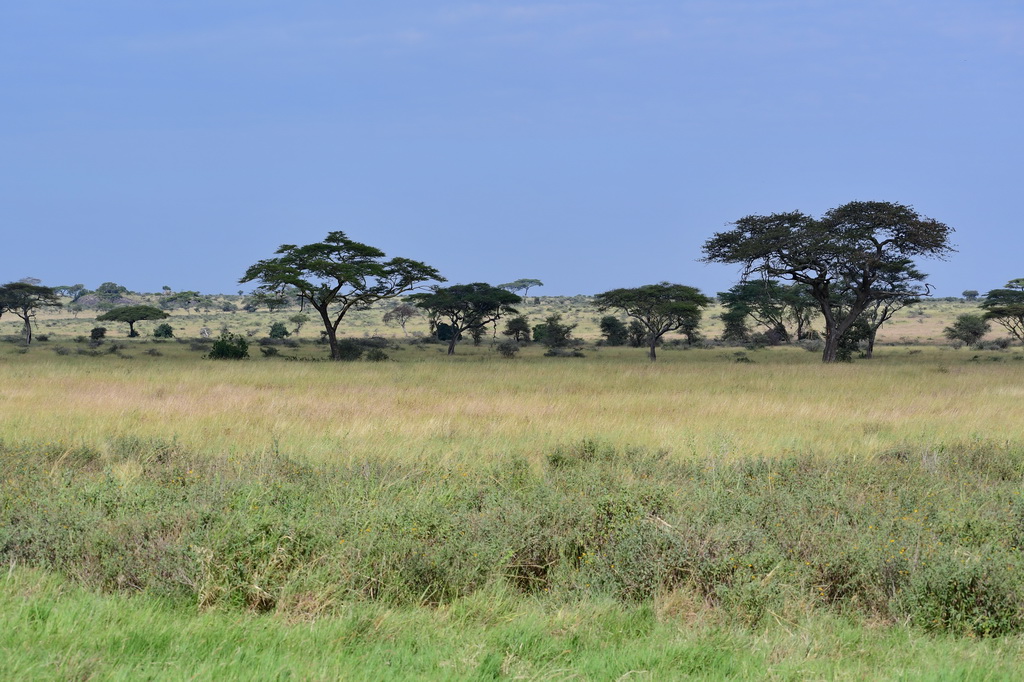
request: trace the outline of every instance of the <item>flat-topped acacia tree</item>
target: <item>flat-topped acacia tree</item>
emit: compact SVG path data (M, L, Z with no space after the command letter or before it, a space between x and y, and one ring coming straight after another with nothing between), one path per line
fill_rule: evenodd
M257 293L278 297L287 290L309 304L320 316L329 342L332 360L342 360L337 341L337 330L344 316L352 309L365 309L377 301L398 296L428 281L445 281L434 268L418 261L397 257L385 260L385 253L379 249L351 240L342 231L331 231L322 242L300 246L285 244L276 251L277 257L261 260L249 268L239 282L260 281Z
M56 293L52 288L38 284L38 280L13 282L0 286L0 316L6 312L11 312L22 320L24 325L23 330L26 345L32 342L32 332L31 319L35 316L37 309L61 306Z
M169 318L169 314L156 307L147 305L134 305L115 308L101 315L97 316L96 321L116 321L129 323L129 337L135 337L139 336L138 332L134 329L134 324L139 321L156 320Z
M487 325L495 323L504 315L519 313L513 306L522 300L518 295L499 287L495 287L486 283L473 283L466 285L456 285L448 287L435 287L432 292L414 294L407 299L421 309L427 311L433 320L446 319L452 331L447 352L448 356L454 354L457 341L463 332L484 329Z
M593 300L599 311L619 310L638 322L644 330L644 339L648 347L648 356L651 361L657 360L656 348L661 338L669 331L686 330L695 331L700 322L703 308L710 304L711 300L695 288L683 285L663 282L634 288L620 288L597 294Z
M822 360L827 363L836 362L842 337L871 304L881 301L929 295L929 288L921 282L925 276L914 268L913 257L945 258L953 250L949 242L953 229L938 221L921 216L910 207L890 202L852 202L827 211L820 220L799 212L747 216L735 222L733 229L717 233L704 244L705 262L740 264L744 281L754 274L764 278L782 278L803 284L817 302L825 322L825 345Z

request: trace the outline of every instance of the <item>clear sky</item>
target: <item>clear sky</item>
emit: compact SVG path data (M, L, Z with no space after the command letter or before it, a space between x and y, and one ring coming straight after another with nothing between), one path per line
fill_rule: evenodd
M801 210L815 215L854 199L902 202L955 228L958 253L947 263L922 262L940 296L993 288L1024 274L1024 230L1019 206L1024 193L1024 7L1020 0L594 0L479 2L416 0L34 0L0 2L0 281L34 275L49 285L116 281L134 290L185 289L234 293L245 268L285 243L310 243L336 229L394 255L426 261L454 283L539 278L547 285L536 293L570 295L669 280L716 293L736 281L736 269L699 263L701 245L712 233L747 214Z

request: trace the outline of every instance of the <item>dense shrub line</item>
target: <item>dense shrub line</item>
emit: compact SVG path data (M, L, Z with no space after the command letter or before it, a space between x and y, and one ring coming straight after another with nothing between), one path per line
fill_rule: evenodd
M276 455L201 460L169 443L123 438L102 454L86 447L0 445L0 559L57 570L103 590L140 590L194 601L198 606L282 611L302 617L332 612L353 601L373 600L396 604L442 604L502 581L539 598L569 601L601 594L636 603L670 593L686 594L700 607L752 625L800 609L823 609L965 634L994 635L1020 632L1024 607L1024 504L1020 496L1024 451L1018 446L980 441L935 448L910 447L870 459L843 462L805 457L684 462L659 452L615 451L591 440L550 453L542 463L511 455L482 470L397 461L371 461L348 465L311 464Z

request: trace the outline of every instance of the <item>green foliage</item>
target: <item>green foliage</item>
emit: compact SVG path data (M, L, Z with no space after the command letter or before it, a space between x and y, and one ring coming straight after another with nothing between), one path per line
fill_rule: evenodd
M268 334L269 338L276 339L283 339L291 335L291 333L283 322L278 321L272 323Z
M958 316L953 324L943 330L944 335L952 341L957 341L969 345L975 345L990 331L990 325L982 315L966 313Z
M366 351L365 358L367 361L374 362L379 362L388 361L390 358L388 354L381 348L372 348Z
M626 325L617 317L613 315L602 316L599 325L600 331L604 339L604 344L610 346L620 346L625 345L628 339L628 331Z
M340 339L337 344L337 353L334 359L342 361L356 361L363 355L364 349L357 341L350 339Z
M167 323L162 323L155 328L153 335L156 338L163 338L165 339L174 337L173 327Z
M213 342L207 357L211 359L233 359L238 360L248 358L248 341L242 336L228 332L221 334L220 338Z
M965 300L969 302L973 302L977 300L980 294L980 292L976 290L966 290L962 292L962 296Z
M534 341L541 343L549 348L564 348L572 343L572 332L576 328L576 324L569 325L562 322L562 317L560 313L556 313L547 317L543 324L535 326L533 332Z
M90 330L90 336L91 340L96 341L104 339L107 331L106 327L95 327Z
M511 318L507 321L504 329L502 333L507 336L510 336L512 341L517 344L521 342L529 342L531 330L527 317L520 315Z

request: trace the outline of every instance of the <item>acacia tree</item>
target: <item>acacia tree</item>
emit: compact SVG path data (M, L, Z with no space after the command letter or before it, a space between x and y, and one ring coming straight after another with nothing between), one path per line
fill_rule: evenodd
M31 318L35 317L36 311L42 308L61 306L57 293L51 288L34 283L21 281L8 283L0 287L0 316L6 312L10 312L21 319L24 323L23 332L26 344L30 344L32 340Z
M705 262L743 265L742 279L746 280L755 274L765 278L781 277L805 285L818 304L825 322L825 344L822 359L826 363L835 362L842 337L867 308L876 301L907 296L921 291L919 281L910 275L894 286L886 281L885 275L900 271L925 276L913 269L913 257L945 258L953 250L948 241L953 229L933 219L922 217L910 207L890 202L852 202L830 210L820 220L799 212L748 216L734 222L734 229L717 233L704 244Z
M528 295L529 288L543 286L543 282L539 279L521 278L508 283L498 285L499 288L506 289L514 293L522 291L523 293L524 300Z
M277 257L259 261L248 269L239 282L261 281L256 293L278 298L286 293L297 296L303 305L307 303L320 315L330 347L332 361L342 359L337 338L337 330L344 316L352 309L366 309L377 301L398 296L430 280L445 281L435 269L421 262L397 257L384 261L385 253L377 248L351 240L342 231L331 231L322 242L301 246L285 244L276 251Z
M409 335L406 330L406 326L409 321L421 313L415 306L403 302L394 306L393 308L383 315L382 320L385 325L389 325L395 323L399 325L403 332L404 337Z
M140 334L134 329L134 324L139 321L165 319L169 317L168 313L156 307L147 305L131 305L112 309L103 314L96 317L97 321L105 322L110 321L126 322L129 326L129 337L136 337Z
M1024 279L1016 279L1010 281L1005 288L993 290L987 293L981 307L985 310L984 319L995 321L1024 343Z
M634 288L620 288L597 294L593 299L600 312L615 309L622 311L643 327L651 361L656 361L656 347L663 335L672 330L689 329L691 334L700 321L703 309L712 301L693 287L663 282Z
M495 323L505 314L518 314L517 310L512 306L522 300L519 296L502 288L483 283L466 284L446 287L435 287L432 292L417 293L409 296L408 300L418 307L428 312L429 317L434 321L446 319L451 331L447 354L454 354L457 341L464 332L484 329L487 325Z

